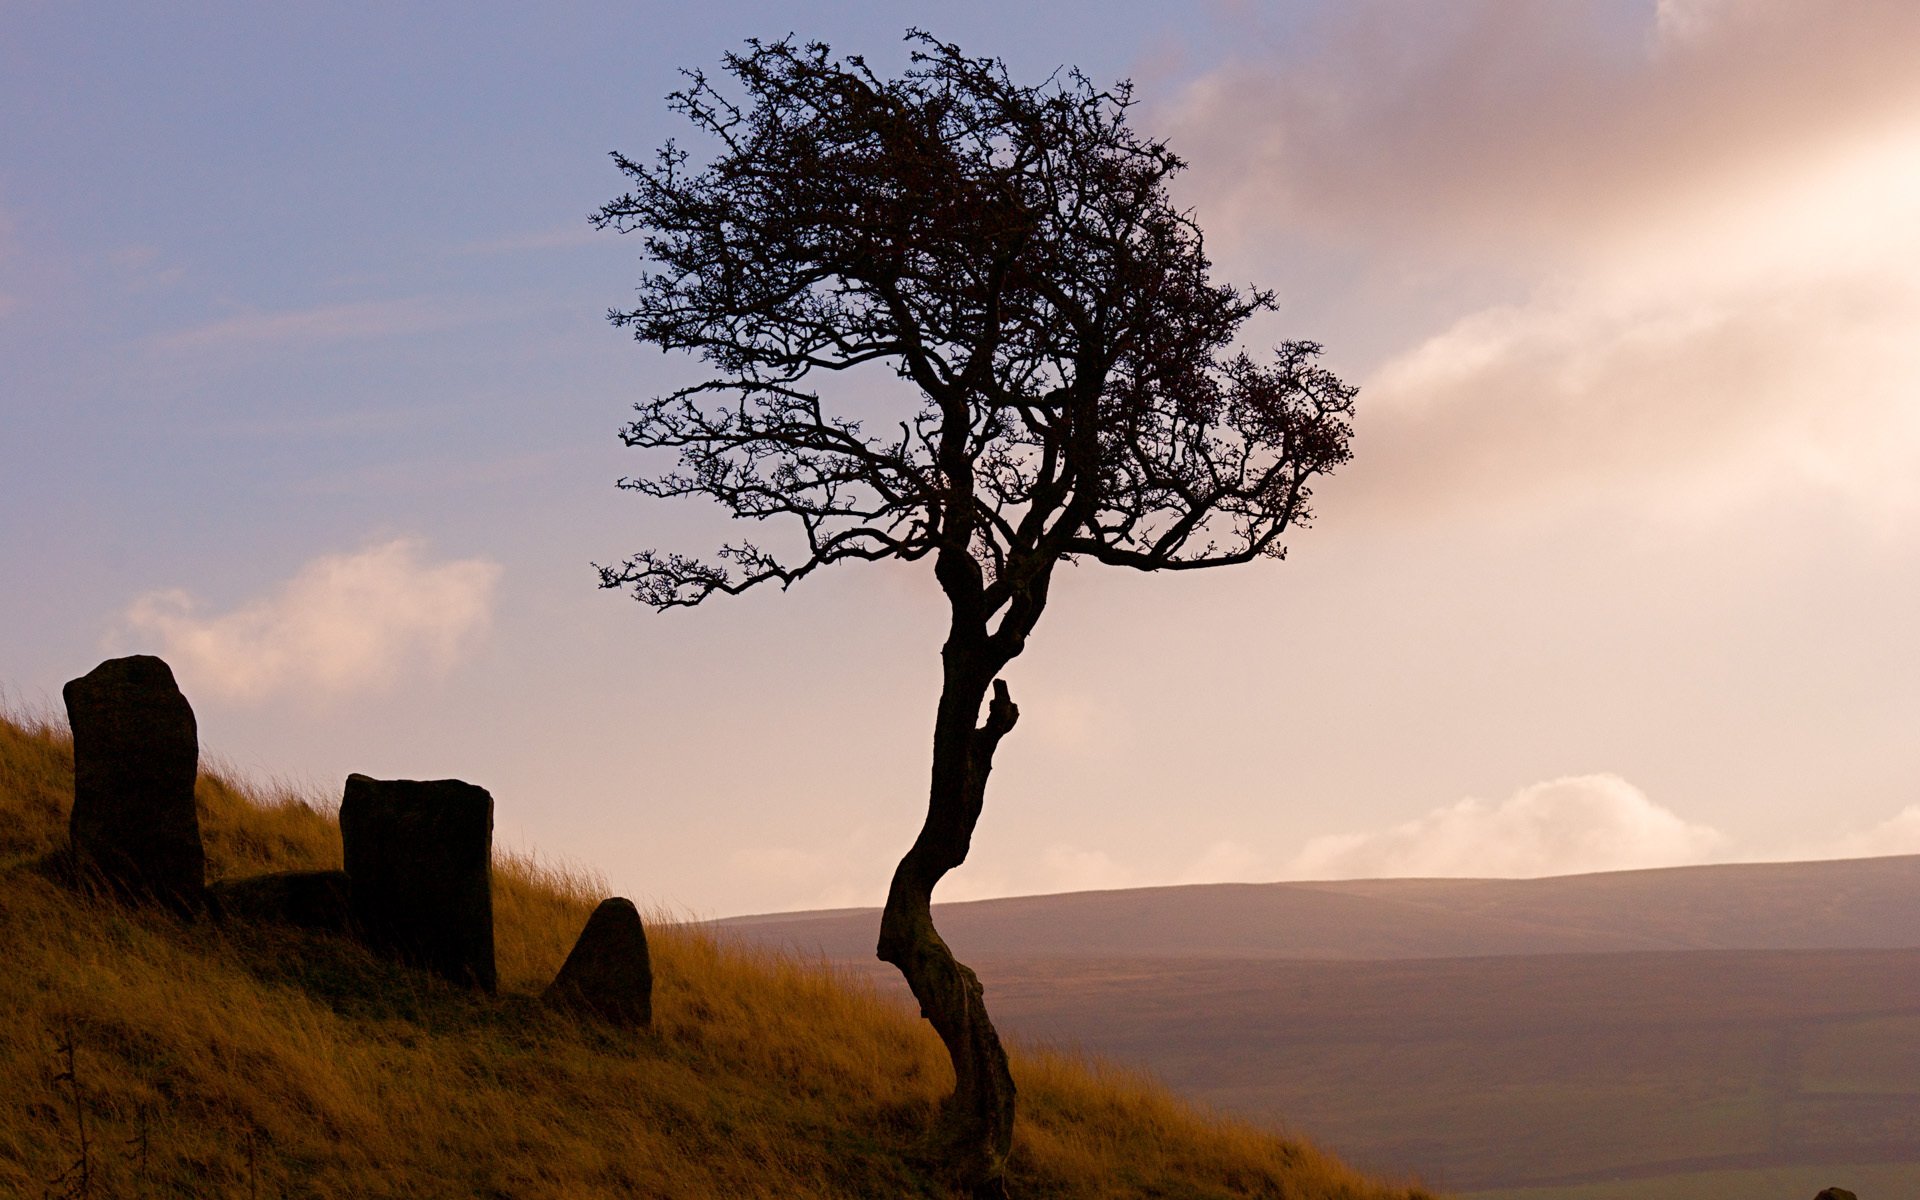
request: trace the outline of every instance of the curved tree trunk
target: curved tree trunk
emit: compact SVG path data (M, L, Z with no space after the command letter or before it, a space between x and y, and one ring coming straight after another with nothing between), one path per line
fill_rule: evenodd
M936 721L933 769L928 814L920 834L896 869L883 915L877 957L898 967L950 1055L956 1076L955 1090L943 1106L939 1131L958 1181L971 1198L1006 1197L1004 1171L1012 1140L1015 1092L1006 1056L984 1006L982 988L974 971L957 961L931 922L931 889L950 870L964 862L978 818L995 747L1019 715L1004 686L977 656L962 654L952 642L947 648L945 682ZM994 693L984 724L974 727L990 680Z

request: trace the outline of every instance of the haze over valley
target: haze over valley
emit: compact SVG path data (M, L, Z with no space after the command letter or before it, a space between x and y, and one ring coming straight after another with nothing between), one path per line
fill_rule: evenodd
M1466 1192L1517 1189L1515 1197L1633 1198L1671 1187L1675 1196L1791 1195L1792 1167L1920 1189L1920 855L1853 860L1708 866L1525 880L1373 880L1138 889L965 902L936 907L940 927L987 985L989 1001L1011 1034L1141 1065L1182 1093L1239 1114L1300 1129L1364 1167ZM718 927L834 963L907 1002L895 976L872 960L873 909L732 918Z

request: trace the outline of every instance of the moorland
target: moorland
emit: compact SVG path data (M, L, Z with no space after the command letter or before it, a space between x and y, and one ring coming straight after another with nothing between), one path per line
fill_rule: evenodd
M1864 1195L1920 1195L1920 856L1820 862L1719 865L1523 880L1442 879L1203 885L1000 899L939 906L936 917L958 953L980 969L1001 1024L1030 1041L1076 1048L1145 1067L1181 1094L1269 1125L1302 1127L1357 1165L1386 1172L1417 1169L1430 1184L1496 1200L1709 1200L1807 1196L1835 1182ZM861 972L870 912L845 910L731 919L722 928Z
M648 933L655 974L652 1029L633 1032L552 1011L538 1000L607 885L592 875L521 856L497 856L492 887L500 994L482 995L374 957L347 939L260 922L191 920L80 893L58 880L74 779L70 737L56 721L0 715L0 1195L116 1197L515 1198L630 1196L677 1198L939 1197L946 1193L928 1136L937 1100L953 1086L945 1052L916 1013L855 975L656 916ZM1210 1113L1131 1071L1040 1048L1016 1047L1013 1068L1022 1098L1010 1176L1021 1197L1283 1197L1289 1200L1426 1200L1428 1191L1361 1175L1302 1139ZM211 878L339 868L342 848L332 800L203 768L195 795Z

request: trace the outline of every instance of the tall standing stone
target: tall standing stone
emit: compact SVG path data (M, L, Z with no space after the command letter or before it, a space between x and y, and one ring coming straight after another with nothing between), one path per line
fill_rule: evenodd
M75 785L69 837L79 878L100 880L129 896L154 898L191 912L204 900L205 857L194 799L198 751L196 720L167 663L158 657L138 655L108 660L62 688L74 744Z
M381 780L354 773L347 778L339 817L352 915L360 935L374 950L491 993L496 986L490 871L493 800L487 790L459 780Z
M546 989L542 1000L554 1006L587 1013L616 1024L643 1027L651 1024L651 967L643 923L632 901L616 896L603 901L591 915L583 931L552 984Z

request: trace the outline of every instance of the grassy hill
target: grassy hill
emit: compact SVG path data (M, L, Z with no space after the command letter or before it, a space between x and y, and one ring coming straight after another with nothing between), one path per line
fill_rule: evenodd
M769 1197L939 1197L926 1140L934 1105L952 1082L940 1045L917 1016L853 978L668 923L652 927L656 1028L632 1035L549 1013L536 1002L604 888L596 880L513 857L496 863L495 902L500 995L482 998L372 958L344 940L239 922L191 924L78 896L51 880L41 863L63 845L72 784L71 742L50 722L0 717L0 1195L84 1194L100 1197ZM1022 1197L1274 1197L1289 1200L1422 1200L1426 1191L1368 1180L1302 1142L1196 1112L1138 1076L1046 1053L1016 1052L1021 1111L1011 1175ZM197 791L212 877L339 865L338 829L327 804L204 773Z

